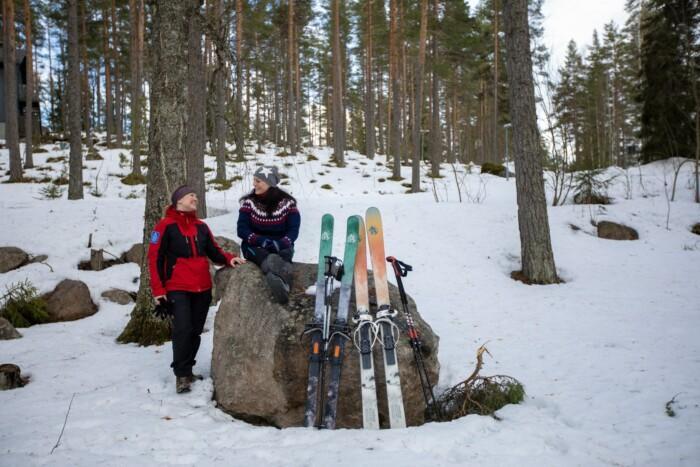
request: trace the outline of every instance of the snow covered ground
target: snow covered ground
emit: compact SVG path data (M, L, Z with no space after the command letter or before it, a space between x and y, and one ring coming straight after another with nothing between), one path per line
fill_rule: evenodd
M175 395L169 344L154 348L117 344L114 340L128 322L131 307L109 303L99 296L111 287L137 291L138 266L129 263L98 272L77 270L77 263L89 258L88 237L92 232L94 246L118 255L141 239L145 188L122 185L117 176L129 173L127 150L102 150L105 161L86 161L85 181L91 182L82 201L41 199L45 184L0 184L0 246L17 246L34 255L47 254L53 272L44 264L31 264L0 276L0 289L28 278L44 293L66 277L87 282L100 312L84 320L22 328L23 339L0 341L0 363L16 363L32 380L25 388L0 392L0 466L264 465L269 466L345 465L549 465L698 466L700 460L700 238L688 231L700 218L700 206L692 202L691 164L681 169L675 203L666 202L673 173L672 160L629 170L611 169L607 173L618 175L610 191L615 203L606 207L567 205L549 209L555 261L565 284L531 287L510 279L509 272L520 267L515 182L444 165L442 180L423 179L424 193L408 195L402 183L386 180L391 175L382 156L372 161L350 151L344 170L328 165L329 148L311 148L302 156L280 158L272 147L258 160L276 163L289 177L284 186L298 198L303 221L295 260L315 263L321 215L331 211L341 223L349 214L363 214L369 205L382 209L387 252L415 266L404 285L441 339L439 356L442 364L439 390L455 384L472 372L477 347L485 342L494 358L488 357L482 374L508 374L525 383L526 402L500 410L501 421L479 416L399 430L354 430L322 431L297 428L281 430L251 426L219 411L212 400L212 379L196 383L191 394ZM213 216L207 220L215 234L235 238L238 198L250 189L255 160L242 164L229 164L228 177L242 176L228 191L209 190L206 200ZM616 220L638 229L640 241L616 242L597 238L591 221ZM68 156L68 150L49 145L50 152L34 155L39 169L27 171L27 177L59 176L67 162L46 163L48 157ZM196 369L208 377L215 310L211 310ZM7 180L8 151L0 151L0 181ZM675 397L675 418L666 415L666 403ZM53 450L73 400L60 444Z

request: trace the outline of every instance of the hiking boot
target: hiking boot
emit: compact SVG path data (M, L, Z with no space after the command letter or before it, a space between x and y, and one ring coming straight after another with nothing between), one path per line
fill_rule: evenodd
M183 393L190 392L191 388L190 389L191 381L191 380L189 376L183 376L181 377L176 377L176 391L178 394Z
M270 254L261 265L261 269L264 274L273 273L282 278L282 279L286 284L291 285L293 277L293 266L291 262L286 261L280 256L276 254Z
M266 277L266 281L274 298L277 303L284 304L288 302L288 296L290 288L288 284L279 276L271 272L268 272L265 277Z
M274 253L270 253L261 264L260 267L264 275L270 272L274 272L278 270L280 264L283 260L280 256Z

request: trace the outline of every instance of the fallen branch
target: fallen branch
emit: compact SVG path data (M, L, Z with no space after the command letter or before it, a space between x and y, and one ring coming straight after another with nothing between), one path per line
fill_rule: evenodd
M49 455L53 454L54 450L58 447L66 426L68 418L72 405L72 403L76 394L77 393L73 393L69 405L64 421L62 428L56 443L52 449Z
M485 353L491 355L484 344L477 349L477 362L474 370L466 379L444 392L438 399L438 405L444 421L448 421L471 414L488 415L497 420L502 420L494 413L507 404L516 404L523 401L525 393L522 384L516 379L506 375L479 376L484 364L483 359Z

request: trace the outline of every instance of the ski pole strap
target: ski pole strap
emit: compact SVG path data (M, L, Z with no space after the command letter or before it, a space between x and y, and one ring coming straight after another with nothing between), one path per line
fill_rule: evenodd
M407 277L408 272L412 271L412 266L409 265L399 260L392 256L390 256L385 259L391 263L394 269L395 273L397 277Z
M336 257L332 256L325 256L325 269L324 276L331 277L339 281L341 280L344 273L343 261Z

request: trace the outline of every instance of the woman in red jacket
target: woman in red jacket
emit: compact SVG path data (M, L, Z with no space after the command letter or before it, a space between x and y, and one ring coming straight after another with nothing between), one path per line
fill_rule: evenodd
M235 267L239 264L246 263L244 259L223 251L216 242L208 226L196 217L197 197L193 189L187 186L181 186L174 191L171 197L172 205L167 208L165 217L158 222L151 234L148 256L152 293L160 309L165 306L173 317L172 336L173 358L172 366L176 379L176 389L177 393L188 392L193 381L202 377L193 375L192 369L195 364L195 357L201 342L200 338L212 298L211 293L212 284L208 259L220 265Z

